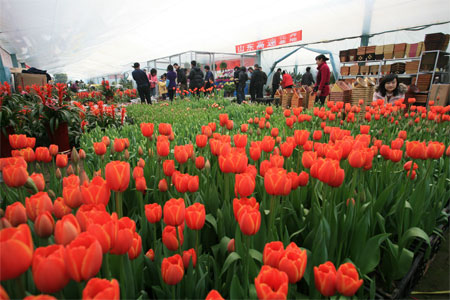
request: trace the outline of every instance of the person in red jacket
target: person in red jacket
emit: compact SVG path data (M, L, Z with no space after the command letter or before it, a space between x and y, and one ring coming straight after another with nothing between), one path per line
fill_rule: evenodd
M282 88L286 89L288 88L292 88L293 86L293 80L290 74L289 74L285 71L283 71L282 74L282 79L281 84Z
M329 83L330 81L330 70L326 62L328 60L329 60L325 55L321 54L322 55L318 55L315 59L318 66L317 69L318 70L315 87L314 86L314 91L317 92L317 96L316 101L320 101L320 104L323 106L325 102L326 97L329 95L330 91Z

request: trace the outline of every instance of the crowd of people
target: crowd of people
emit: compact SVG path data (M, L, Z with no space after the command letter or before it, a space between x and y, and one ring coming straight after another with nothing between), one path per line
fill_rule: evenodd
M151 104L156 95L156 89L158 89L158 93L161 100L169 99L172 102L178 91L182 99L187 92L199 95L200 91L211 92L215 87L214 75L209 66L204 66L204 72L201 70L196 61L191 61L191 66L190 70L181 67L176 63L167 66L167 71L158 78L156 69L151 69L149 73L141 69L139 63L134 63L133 68L132 76L136 83L141 102ZM247 68L244 66L234 68L233 80L235 84L237 101L240 105L245 99L245 90L249 81L248 88L248 92L252 101L263 98L265 84L270 85L267 75L257 63L252 67ZM320 55L316 57L317 71L318 69L316 80L314 80L310 67L306 68L306 72L302 75L301 85L314 86L314 90L317 94L317 98L322 106L330 91L329 83L330 79L330 70L326 62L329 59L324 55ZM287 71L283 71L279 68L274 74L271 82L273 98L277 90L282 89L291 89L294 85L294 81L291 75Z

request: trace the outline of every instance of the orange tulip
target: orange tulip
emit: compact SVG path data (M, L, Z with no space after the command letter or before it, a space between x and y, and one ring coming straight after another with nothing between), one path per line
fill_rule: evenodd
M98 299L99 300L103 299L118 300L120 299L120 290L118 281L115 279L108 281L107 279L93 278L88 281L85 287L82 294L82 300L94 300Z
M7 228L0 230L0 280L2 281L16 278L26 271L31 265L33 254L33 243L29 226L25 224L21 224L17 227Z
M271 266L263 265L258 275L255 279L255 286L258 299L287 299L289 281L288 276L285 272L279 271L278 269L270 267Z
M27 146L27 139L26 135L22 134L12 134L10 135L9 136L9 142L10 144L13 149L19 149L26 148Z
M9 296L2 286L0 284L0 299L3 300L10 300Z
M45 186L45 180L43 174L39 173L38 174L34 173L29 177L32 179L38 190L42 192L44 190Z
M56 198L53 205L53 212L55 216L57 219L61 219L63 216L68 214L72 212L72 209L68 206L65 203L63 198L61 197Z
M20 150L20 155L24 158L27 163L36 161L35 160L35 154L33 149L29 147L25 148Z
M162 241L163 243L167 248L168 249L172 251L176 251L178 248L182 246L184 239L183 233L182 226L176 226L178 227L167 225L164 229L162 233ZM177 231L175 230L178 230L178 237L177 235Z
M278 268L279 262L284 253L284 247L282 242L280 241L275 241L266 244L263 251L263 261L264 265L268 265L275 268Z
M52 161L52 156L51 156L48 148L44 147L37 147L35 151L35 157L37 161L42 162L48 163L48 162Z
M406 153L410 158L415 159L426 159L426 155L427 149L425 142L413 141L411 142L406 142Z
M53 217L49 211L45 211L41 213L40 213L35 220L34 227L36 233L39 237L43 238L47 238L53 234L53 232L55 224Z
M8 165L3 167L2 171L3 179L6 185L10 187L18 187L23 186L26 182L28 178L28 173L26 167L19 166L13 165Z
M191 260L192 261L192 265L195 269L197 261L197 255L194 249L192 248L186 251L183 251L183 254L182 258L184 267L187 271Z
M236 196L243 197L248 197L253 193L256 184L255 179L251 174L247 173L244 173L240 174L236 174L235 179L235 190Z
M128 187L130 179L130 167L129 163L120 161L112 161L106 165L105 171L105 175L108 187L112 190L117 192L121 192L125 191Z
M45 211L48 211L53 212L53 205L51 200L46 192L39 192L26 199L25 198L27 215L30 220L34 222L37 216L41 213Z
M71 278L76 281L79 282L83 280L87 280L95 276L99 271L102 264L102 247L96 237L87 232L84 232L80 234L66 246L66 252L67 270Z
M57 154L56 157L56 163L57 167L61 168L65 168L67 166L68 162L68 156L65 154Z
M329 261L325 262L327 263L322 264L317 267L314 267L314 276L316 289L325 297L330 297L334 295L336 291L336 269L333 263Z
M264 174L264 182L265 188L267 193L271 195L288 195L291 190L292 182L287 173L285 169L279 168L271 168Z
M439 159L443 154L445 150L445 146L444 144L440 142L436 142L430 141L429 143L428 141L427 152L427 158L435 159Z
M126 145L125 140L123 139L116 138L114 141L114 150L115 152L119 152L119 153L123 151L125 149Z
M33 148L35 147L36 138L32 137L27 137L27 142L26 147Z
M23 224L27 222L27 217L26 210L22 203L18 201L6 207L5 216L7 219L11 224L11 225L15 227L21 224Z
M289 281L292 284L300 281L304 274L306 268L307 262L307 255L306 250L302 250L293 243L291 243L286 249L283 254L280 258L278 268L280 271L284 271L288 275Z
M336 276L336 287L339 293L345 296L350 297L354 295L363 283L363 279L359 279L358 273L355 267L352 263L346 263L341 265L337 271Z
M238 218L238 222L241 232L245 235L253 235L257 233L259 231L261 223L261 215L260 211L250 206L246 205L241 208L239 212Z
M186 146L175 146L174 149L174 156L177 161L179 164L183 164L186 163L189 157L187 150L185 147Z
M85 182L81 187L82 201L85 204L102 204L106 207L109 201L111 193L106 181L100 176L96 176L90 183Z
M107 150L107 147L105 143L101 142L94 142L93 147L94 145L94 150L96 154L96 155L100 156L105 154Z
M197 135L196 138L196 144L198 148L204 148L206 145L208 140L208 136L203 134L201 135Z
M178 199L172 198L165 203L163 211L164 213L164 223L171 226L178 226L182 224L184 222L185 218L185 204L184 199L180 198Z
M199 203L194 203L194 204L186 208L185 213L185 217L186 225L192 230L200 230L203 228L205 221L205 216L206 214L204 205Z
M50 155L54 157L55 156L58 154L59 149L58 145L52 144L51 144L48 149L49 149L49 151Z
M117 230L116 239L110 251L111 254L122 255L128 252L131 247L133 243L133 237L136 230L136 225L134 221L127 217L123 217L117 221L117 215L113 212L112 217L113 221L116 222Z
M147 137L151 137L153 135L154 129L154 124L152 123L141 123L140 126L141 131L143 135L143 136Z
M79 235L81 231L81 228L77 220L73 214L69 214L64 216L61 220L57 221L56 224L54 233L56 245L57 244L67 245Z
M75 185L69 184L71 185L64 186L63 189L63 196L65 204L72 208L77 208L82 204L83 200L83 198L81 190L79 185Z
M52 245L50 246L37 248L34 254L32 264L32 272L35 285L41 292L48 293L54 293L59 291L67 285L70 279L66 267L65 258L66 260L64 245ZM49 278L53 278L50 281Z

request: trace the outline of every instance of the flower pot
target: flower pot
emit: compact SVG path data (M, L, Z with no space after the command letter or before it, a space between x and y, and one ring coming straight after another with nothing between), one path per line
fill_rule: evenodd
M0 130L0 143L1 145L0 158L6 157L10 157L12 148L9 142L9 135L14 134L14 128L10 126L9 126L5 128L6 134L6 136L3 132L3 130Z
M46 130L49 137L51 143L54 144L58 145L59 149L59 152L63 152L69 150L70 150L69 138L68 131L68 125L65 121L64 123L59 124L58 129L57 127L53 133L52 133L49 125L46 126Z

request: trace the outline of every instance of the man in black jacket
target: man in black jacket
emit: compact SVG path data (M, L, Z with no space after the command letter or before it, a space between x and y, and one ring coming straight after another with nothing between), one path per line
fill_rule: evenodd
M234 66L234 74L233 76L235 85L236 95L238 98L238 93L239 79L240 67L236 66L235 68Z
M184 91L187 90L187 82L186 71L185 69L180 67L177 63L174 63L173 65L176 70L177 74L177 83L179 86L182 100L184 97Z
M151 103L150 92L150 83L147 76L145 72L140 69L140 64L136 62L132 67L135 69L132 73L132 78L136 81L137 87L138 92L142 103L146 100L147 104L153 104Z
M251 89L251 100L253 101L257 98L263 98L263 87L265 83L264 76L264 75L259 66L257 64L253 67L255 67L254 71L253 71L250 84L252 88Z
M189 87L192 91L194 93L197 95L200 93L200 90L203 85L204 81L203 80L204 76L203 73L197 65L195 60L194 59L191 63L191 69L189 75Z
M271 98L274 98L274 96L280 85L281 69L279 69L281 68L277 69L276 73L274 73L272 81L272 93Z
M311 73L310 72L311 68L309 67L306 68L306 73L304 74L303 75L301 79L301 85L305 85L310 86L315 83L315 82Z
M241 104L245 99L245 91L246 82L248 79L248 75L247 75L245 66L243 66L242 68L241 66L241 71L239 73L239 77L238 92L237 96L238 104Z

